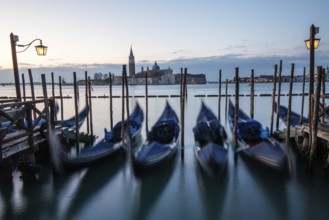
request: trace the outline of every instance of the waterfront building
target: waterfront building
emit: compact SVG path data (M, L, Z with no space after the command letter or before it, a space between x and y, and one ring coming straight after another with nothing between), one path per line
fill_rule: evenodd
M173 70L169 67L166 69L161 69L155 60L154 66L153 64L152 69L147 68L147 70L144 70L144 67L142 67L141 72L136 73L135 78L135 83L138 84L145 84L145 79L146 73L148 76L148 83L151 84L175 84L175 77L173 73Z
M189 84L205 84L207 83L206 79L206 75L204 74L187 74L186 79L186 83ZM180 84L181 80L181 75L179 74L175 74L175 84Z

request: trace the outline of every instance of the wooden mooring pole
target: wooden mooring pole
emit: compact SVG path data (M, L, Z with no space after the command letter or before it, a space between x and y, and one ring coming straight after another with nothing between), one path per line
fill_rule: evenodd
M254 116L254 69L252 69L251 72L251 84L250 99L250 116L253 120Z
M129 101L129 88L127 76L126 65L124 65L124 80L125 84L126 100L126 107L127 123L127 127L126 127L128 135L129 140L129 144L131 145L131 140L132 140L131 136L130 127L130 118ZM131 146L127 146L130 147L131 147Z
M78 119L79 111L78 109L79 105L79 101L78 88L77 81L76 72L73 72L74 88L74 96L75 114L75 139L76 151L78 155L79 153L79 117Z
M291 109L292 95L294 76L294 64L291 64L291 68L290 83L289 89L288 108L287 122L286 143L286 152L288 164L288 168L291 173L294 174L295 174L294 167L293 169L293 164L291 155L290 146L291 142L290 141L290 132L291 128L290 124L291 116Z
M110 95L109 99L110 98L109 102L110 106L110 127L112 131L113 128L113 93L112 88L113 80L112 82L113 78L113 74L111 73L109 73L109 97Z
M24 73L22 73L22 82L23 96L23 100L25 103L26 99L26 93L25 84L25 80Z
M88 94L89 100L89 112L90 118L89 116L90 120L90 133L93 140L94 140L93 131L93 117L92 106L91 91L91 81L89 75L88 77L88 92L89 96Z
M85 72L85 104L87 109L90 110L89 106L88 93L88 74L86 70ZM88 113L86 117L87 123L87 134L91 133L90 132L90 120L89 115Z
M26 117L27 125L29 134L28 137L28 141L30 152L31 150L30 154L34 154L33 150L32 150L34 145L33 136L33 129L32 112L32 104L27 104L27 108Z
M31 92L32 101L35 101L35 97L34 86L33 77L31 69L28 69L29 78L30 82ZM33 111L33 113L34 121L37 117L35 111Z
M322 70L322 66L318 66L317 69L317 83L316 87L314 105L313 109L312 128L312 141L310 155L310 167L313 168L314 164L315 156L317 148L317 136L318 124L319 108L320 94L321 90Z
M237 66L235 69L235 104L234 121L233 139L234 146L238 146L238 137L237 133L238 129L238 121L239 103L239 69Z
M304 106L305 90L305 82L306 78L305 80L306 76L306 67L304 67L303 74L302 90L302 96L301 111L301 115L299 123L301 126L302 122L302 121L304 113Z
M183 85L183 68L179 69L181 70L180 73L180 97L182 97L182 95L183 91L182 93L183 89L182 87ZM182 100L182 99L183 98L179 99Z
M272 101L272 106L271 117L270 130L270 134L273 135L273 127L274 113L275 101L276 91L276 87L277 71L277 64L275 64L274 67L274 71L273 84Z
M121 81L122 85L122 108L121 123L122 123L121 126L121 137L123 140L124 136L124 123L125 107L125 93L124 84L125 86L124 70L126 67L126 65L122 65L122 77Z
M49 103L47 90L47 86L45 74L41 74L42 82L42 86L44 102L45 110L45 119L47 123L47 128L48 136L51 129L54 125L54 114L53 109L54 102L50 105ZM49 110L50 108L50 112ZM53 101L53 98L52 100Z
M287 120L286 137L286 144L290 143L290 132L291 128L290 124L291 116L291 112L292 92L293 88L294 72L294 64L291 64L291 71L290 80L289 89L288 106L288 111Z
M226 79L225 90L225 120L227 123L227 110L228 96L228 79Z
M188 72L187 74L187 68L185 68L184 71L184 79L185 93L185 97L184 101L187 102L188 94L188 89L187 76ZM185 104L184 105L185 107Z
M51 72L51 77L52 91L52 98L55 99L55 91L54 78L54 74L55 73Z
M323 107L323 112L325 109L325 95L326 91L325 84L326 75L325 70L323 67L322 74L322 88L321 86L322 92L322 104L321 104ZM323 117L322 115L321 122L324 123L325 121L325 117L326 113L324 111Z
M146 121L145 119L146 127L146 137L147 135L149 130L148 129L148 71L146 71L145 74L145 97L146 113Z
M48 124L48 128L50 124L50 119L49 114L50 116L49 109L49 104L48 100L47 87L45 74L41 74L42 84L43 95L44 99L45 113L45 120L46 120ZM49 133L49 130L48 131Z
M185 127L184 129L185 121L185 106L186 88L186 84L187 68L184 68L184 74L182 88L181 105L181 159L184 160L184 150L185 146L184 139L185 131L184 133Z
M43 96L44 100L45 114L45 119L47 123L47 130L48 136L52 134L50 134L51 129L51 125L50 120L51 122L49 115L50 117L49 108L49 104L48 100L47 87L45 74L41 74L42 84ZM53 145L52 147L51 139L49 138L47 138L47 140L49 148L54 147Z
M59 89L60 97L61 111L60 109L61 115L61 123L63 123L64 117L63 101L62 86L62 79L60 75L59 78Z
M54 120L57 120L57 116L55 110L55 104L56 106L55 99L55 85L54 78L54 74L55 73L51 72L51 76L52 90L52 97L53 101L52 110L52 114L54 114Z
M34 167L36 164L36 162L33 148L34 144L33 135L33 131L32 112L32 104L29 104L25 103L24 105L26 109L26 115L25 115L27 123L28 137L28 142L29 148L24 154L23 153L25 162L32 164ZM23 92L24 100L26 100L25 91L25 85L24 74L23 77ZM1 153L2 155L2 152Z
M308 101L309 99L308 106L308 116L309 124L308 122L309 128L309 146L312 147L313 143L313 138L315 138L313 135L313 126L313 122L312 124L313 118L313 109L312 109L314 105L313 101L314 87L314 49L312 50L311 48L310 53L311 51L310 60L310 70L309 85L309 89L308 96L309 94ZM310 40L313 37L311 33ZM312 152L312 149L309 151ZM312 58L313 56L313 60ZM312 153L310 154L312 155ZM310 157L312 158L312 156Z
M279 70L278 81L278 92L277 107L277 111L276 126L276 131L279 131L279 122L280 118L278 117L280 117L279 110L281 95L281 83L282 67L282 60L280 60Z
M219 73L219 80L218 85L219 83L218 94L218 119L220 122L221 118L220 116L221 110L221 81L222 75L222 71L220 68Z

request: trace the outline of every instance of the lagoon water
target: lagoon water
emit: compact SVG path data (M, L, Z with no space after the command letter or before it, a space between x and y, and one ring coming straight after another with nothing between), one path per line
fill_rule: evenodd
M87 168L72 172L66 172L59 176L52 173L50 164L45 164L40 168L38 179L31 181L21 180L19 172L14 171L12 180L0 180L0 219L8 220L13 219L57 219L154 219L158 220L181 219L263 219L269 220L286 219L329 219L329 179L320 171L313 174L307 172L306 166L294 153L290 155L293 165L293 172L289 174L281 174L254 164L250 163L239 156L235 157L231 144L227 145L229 152L228 169L220 176L216 178L208 177L198 165L193 150L194 142L192 129L195 123L202 99L217 115L218 97L195 97L195 95L218 95L218 84L208 84L206 85L188 85L188 94L185 121L185 141L184 160L179 154L173 164L167 164L152 172L146 172L141 176L135 175L128 158L124 155L116 157ZM110 128L109 105L109 98L94 98L92 101L94 132L102 138L104 127ZM159 116L167 99L179 115L179 98L149 98L149 111L148 123L151 127ZM265 126L270 126L271 106L271 97L255 96L255 117ZM179 95L179 85L165 86L149 86L149 95ZM114 98L113 103L114 123L121 121L121 98ZM68 118L74 114L73 99L64 99L64 117ZM255 84L255 92L258 95L263 93L272 94L272 84ZM91 95L99 96L109 94L109 88L105 86L95 86ZM129 95L144 95L145 86L130 86ZM240 105L248 114L250 106L250 97L240 97ZM301 107L301 96L293 96L292 110L299 112ZM13 96L15 89L11 86L1 88L1 96ZM130 98L130 111L134 106L137 100L145 111L145 98ZM225 126L225 98L221 97L221 121ZM249 94L250 86L241 83L240 94ZM73 88L63 86L63 95L73 96ZM80 86L80 109L84 104L84 88ZM294 93L301 93L302 83L296 83L293 88ZM120 95L122 87L113 86L113 95ZM289 84L282 84L282 93L287 95ZM228 94L234 94L234 85L229 83ZM287 105L288 96L281 96L281 104ZM36 93L42 96L41 87L36 87ZM142 136L146 136L144 120ZM222 84L222 93L225 93L225 84ZM284 124L280 123L280 129L284 129ZM47 94L51 94L49 86ZM56 87L56 95L60 93ZM308 111L306 104L304 113ZM86 130L84 125L81 130Z

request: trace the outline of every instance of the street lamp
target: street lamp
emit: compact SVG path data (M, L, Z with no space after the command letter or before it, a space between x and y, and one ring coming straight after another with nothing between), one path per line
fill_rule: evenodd
M40 39L36 39L32 41L28 44L24 45L16 44L19 40L19 38L18 36L11 33L10 36L11 48L12 52L12 56L14 75L16 92L16 96L19 101L21 101L21 97L20 84L18 67L17 58L17 54L15 53L21 53L27 50L35 41L39 41L40 43L40 45L35 46L36 51L39 56L45 56L47 52L47 46L42 45L42 40ZM24 50L20 51L16 51L16 46L25 48Z
M312 114L312 96L314 93L314 61L315 49L317 49L319 45L320 41L320 39L316 38L315 37L316 34L319 33L319 27L316 27L312 24L310 27L310 35L309 39L305 40L305 44L308 50L310 50L310 60L309 75L310 73L309 82L309 94L308 113L309 127L310 125L311 127ZM311 130L311 128L310 126L310 130Z
M310 95L314 93L313 91L314 84L313 86L314 80L314 50L318 48L320 41L320 39L316 38L315 37L316 34L319 33L319 27L316 27L312 24L310 28L310 35L309 39L305 40L305 44L308 50L310 50L310 65L309 69L310 77L309 84L310 82Z

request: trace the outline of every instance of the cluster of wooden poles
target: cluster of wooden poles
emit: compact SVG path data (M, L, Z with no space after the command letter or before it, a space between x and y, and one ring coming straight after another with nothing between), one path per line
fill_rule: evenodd
M91 84L90 77L87 76L87 70L85 73L86 82L85 87L86 108L89 109L86 119L87 119L87 132L93 139L93 129L91 93ZM79 91L77 81L76 72L73 72L74 86L74 95L75 117L75 129L76 129L75 133L76 147L78 153L79 151L79 116L78 118L79 110ZM44 99L44 103L46 111L46 119L49 120L49 119L54 120L55 116L49 117L49 107L47 89L47 84L45 74L41 74L42 83L42 87ZM61 76L59 76L59 91L60 95L59 97L61 105L61 110L60 108L61 116L61 121L63 121L64 116L64 109L62 91L62 86L61 82L62 82ZM51 73L52 89L52 97L54 103L55 101L55 90L54 75L55 74ZM31 84L32 99L35 100L33 78L29 69L30 80L31 80L30 86ZM49 122L47 123L48 127L48 131L50 131L50 126L53 126L53 121ZM50 112L54 112L53 108ZM51 106L54 108L54 104Z
M324 106L325 94L325 81L324 79L325 69L321 67L318 67L317 84L315 95L313 98L314 85L311 81L309 85L309 109L308 118L311 119L309 125L310 130L309 141L311 164L313 161L317 143L317 132L319 113L321 82L322 84L323 104ZM184 111L187 98L187 88L186 84L187 68L183 69L181 67L180 89L181 143L182 159L184 156ZM279 73L278 72L278 64L274 65L274 77L272 99L271 121L270 128L270 134L274 134L274 108L275 98L277 95L277 107L279 108L280 104L281 88L282 60L280 60ZM129 93L127 79L126 65L123 65L122 70L122 121L124 121L125 109L126 107L127 124L129 128ZM87 133L93 136L93 132L91 96L91 82L90 77L87 76L87 71L85 71L86 103L87 108L89 108L89 113L87 116ZM290 136L290 122L292 95L294 76L294 64L291 65L288 105L288 114L287 125L286 140L288 143ZM235 70L235 122L236 124L238 119L239 99L239 69L238 66ZM250 109L250 117L254 119L254 71L252 68L251 73ZM110 124L112 130L113 128L113 122L112 81L114 76L110 73L109 81L110 115ZM75 115L78 116L78 110L79 94L76 73L73 73L74 83L74 93ZM146 129L146 134L148 131L148 75L146 71L145 75ZM218 118L220 119L222 80L222 73L219 69L218 114ZM304 69L303 77L302 94L301 117L303 117L304 113L305 80L306 67ZM61 120L63 120L63 110L62 81L61 76L59 76L59 87L61 107ZM32 97L32 100L35 100L32 72L29 68L29 73ZM47 98L47 93L45 75L42 73L42 82L44 97ZM234 126L233 137L233 142L236 146L238 144L237 137L237 126ZM78 117L76 117L76 129L77 150L79 142ZM52 84L52 97L55 98L54 85L54 76L51 72ZM279 132L279 111L277 111L276 126L275 130ZM227 91L228 79L226 79L226 91L225 114L227 114ZM23 96L25 102L25 83L24 76L22 73L23 83ZM278 82L278 92L276 95L276 86ZM124 131L124 126L122 126L122 136ZM45 106L49 103L45 101ZM124 98L126 97L126 105Z
M317 146L317 135L319 118L322 117L320 121L324 122L325 113L329 108L325 108L325 98L329 98L325 94L325 69L318 65L317 70L317 78L316 89L315 94L313 94L314 88L314 83L311 81L309 81L309 111L308 115L309 121L308 125L309 127L308 146L310 154L309 156L310 166L312 167L314 163L314 159ZM280 118L279 112L281 92L281 82L282 64L282 60L280 60L279 74L277 77L278 67L277 63L274 66L274 77L272 99L272 104L270 128L270 133L272 136L274 132L273 130L275 106L275 98L277 95L277 106L276 131L279 132L279 122ZM233 141L234 145L238 146L237 131L237 127L239 103L239 68L235 68L235 112L233 137ZM290 124L292 101L292 95L294 76L294 70L295 66L292 62L291 67L288 99L288 101L287 129L286 130L286 143L290 143L290 131L291 127ZM254 119L254 70L251 70L251 81L250 104L250 117ZM301 111L300 124L302 124L302 120L304 113L304 105L305 87L306 69L305 67L303 73L302 98ZM319 114L319 108L321 104L324 110L324 111ZM218 115L220 115L220 92L219 95L219 100ZM278 94L276 94L276 85L278 82ZM320 102L320 96L322 99L322 105ZM221 71L219 75L221 81ZM227 100L225 109L227 110ZM322 91L322 97L321 94L321 89ZM289 148L286 149L289 151Z
M124 137L126 128L129 128L130 124L129 115L130 115L129 104L129 92L127 78L127 74L126 65L123 65L122 68L122 112L122 117L121 121L123 122L126 114L127 119L127 123L122 126L121 132L121 136ZM181 145L184 146L184 115L185 103L187 96L186 78L187 72L187 68L185 68L184 73L181 67L181 80L180 91L181 103L181 126L182 130L181 137ZM93 137L92 107L91 97L91 81L89 76L87 76L87 71L85 71L85 87L86 107L89 108L89 114L87 114L87 133L91 132L91 137ZM74 95L75 117L76 129L75 133L76 145L77 153L79 153L79 122L78 118L79 100L79 93L77 81L76 72L73 72ZM112 84L113 76L114 75L110 74L109 81L110 115L110 129L113 130L113 119ZM146 115L146 134L148 131L148 82L148 75L146 71L145 79ZM63 111L64 111L61 80L61 78L59 75L59 87L61 107L61 119L63 122ZM43 94L45 98L48 97L47 92L45 74L42 74L42 80ZM33 79L31 73L29 69L30 80L31 78L31 83L32 99L35 99L33 85ZM54 76L51 72L52 86L52 97L55 98L54 85ZM50 109L49 108L48 102L45 101L45 105L46 109ZM131 140L130 133L131 132L127 132L129 140ZM182 147L182 157L184 157L184 147ZM25 93L23 96L25 97Z
M187 88L186 84L187 68L184 68L184 73L182 68L181 67L180 89L180 115L181 121L180 119L181 133L181 156L183 160L184 158L184 134L185 114L184 109L185 111L185 105L187 97ZM122 76L122 123L124 120L125 110L125 102L124 98L126 97L126 103L127 115L126 113L127 121L127 125L125 125L129 128L130 123L129 118L130 113L129 112L129 92L127 80L127 76L126 65L123 65ZM146 124L145 128L146 130L146 134L147 134L149 130L148 125L148 74L146 71L145 76L145 97L146 114L145 112L146 121L145 119ZM112 75L110 75L110 95L111 129L113 128L112 107ZM125 126L122 126L121 132L121 136L123 137L125 132ZM131 139L130 135L130 132L127 132L129 136L129 143Z

